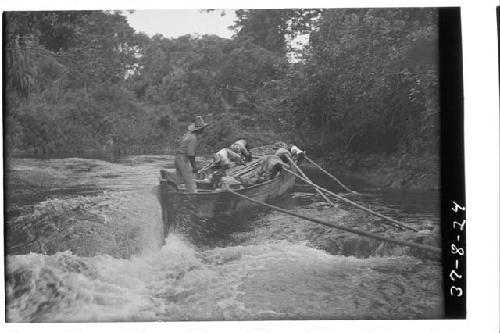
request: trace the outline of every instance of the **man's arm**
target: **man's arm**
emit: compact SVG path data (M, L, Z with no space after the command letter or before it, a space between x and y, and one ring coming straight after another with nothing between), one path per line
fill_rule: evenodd
M197 171L196 167L195 156L188 156L190 155L187 156L189 160L193 170L193 173L196 173Z
M188 143L187 150L187 154L186 154L189 160L192 167L194 173L196 173L197 172L195 160L195 153L196 149L197 139L195 135L193 135L190 139Z

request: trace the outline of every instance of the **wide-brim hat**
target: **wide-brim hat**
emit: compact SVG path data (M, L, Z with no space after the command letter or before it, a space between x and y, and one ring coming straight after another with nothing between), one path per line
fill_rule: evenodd
M205 123L202 117L203 116L196 116L195 121L196 122L192 123L188 126L188 131L195 131L204 128L209 125L209 123Z

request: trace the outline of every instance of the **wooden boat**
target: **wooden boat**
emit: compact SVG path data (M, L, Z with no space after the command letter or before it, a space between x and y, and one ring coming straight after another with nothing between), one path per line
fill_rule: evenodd
M165 170L161 170L159 197L162 210L162 216L165 238L172 228L188 231L194 228L200 229L209 224L207 221L230 216L244 211L256 205L250 201L235 195L227 191L218 189L214 190L199 188L197 193L188 193L184 190L179 190L174 182L169 178L173 175ZM247 187L241 187L232 189L236 192L260 201L267 202L284 194L292 189L295 183L295 176L282 170L275 178Z

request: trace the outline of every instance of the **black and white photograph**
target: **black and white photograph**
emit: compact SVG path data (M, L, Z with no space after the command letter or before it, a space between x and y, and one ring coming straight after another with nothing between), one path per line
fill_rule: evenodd
M175 322L466 319L466 207L465 194L461 23L459 7L301 8L261 9L24 10L3 12L3 89L5 321L11 323Z

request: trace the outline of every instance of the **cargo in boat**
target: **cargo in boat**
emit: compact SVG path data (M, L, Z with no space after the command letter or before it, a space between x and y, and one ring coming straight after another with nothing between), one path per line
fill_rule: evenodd
M159 196L162 212L163 227L165 238L171 229L181 226L182 229L193 227L200 228L209 220L230 216L242 212L255 206L255 204L245 199L239 197L226 190L220 189L211 189L207 187L201 182L197 182L198 186L198 192L194 193L188 193L181 188L177 187L174 173L165 170L161 170ZM241 184L232 184L231 189L241 194L260 201L266 202L282 195L291 190L295 183L295 176L285 171L281 171L275 178L259 183L245 187Z

